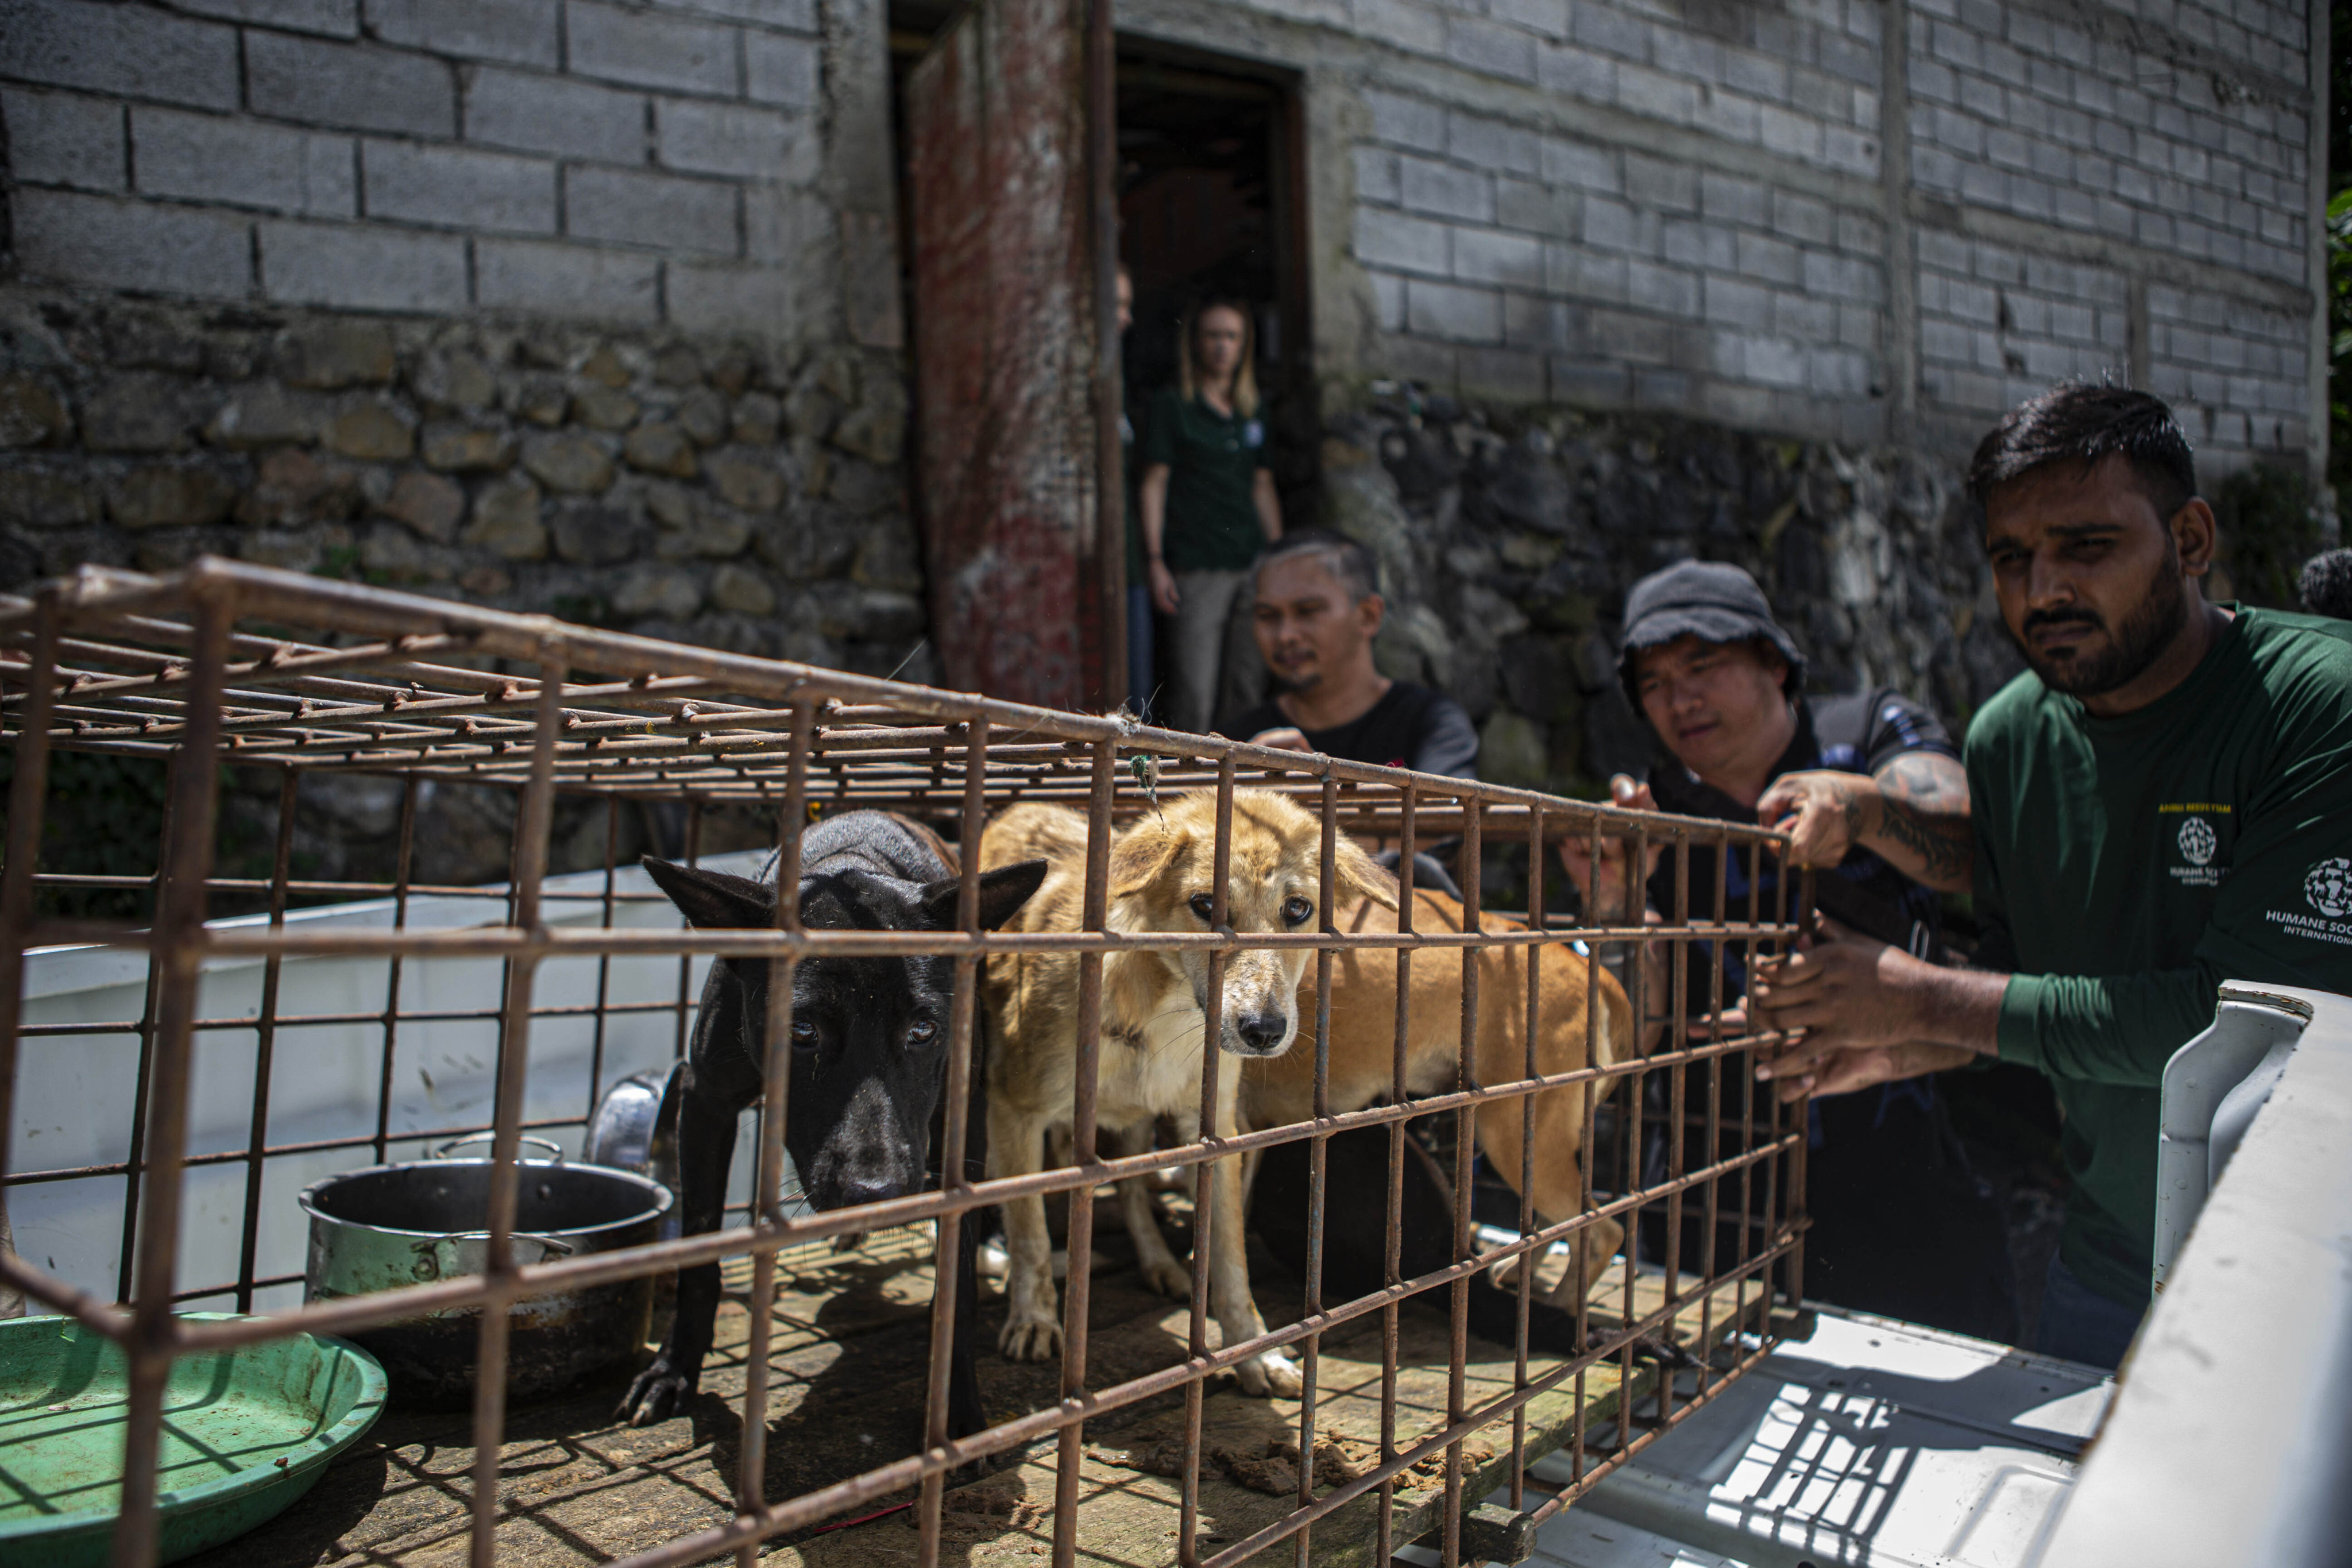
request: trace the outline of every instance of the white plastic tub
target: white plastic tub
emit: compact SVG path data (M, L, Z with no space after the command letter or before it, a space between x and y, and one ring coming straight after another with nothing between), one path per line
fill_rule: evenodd
M21 1046L15 1149L17 1170L72 1168L128 1159L141 1045L134 1026L101 1034L26 1037ZM266 1142L273 1146L373 1135L385 1029L373 1016L365 1022L280 1026L276 1034ZM432 1022L404 1016L399 1026L389 1104L387 1159L422 1158L429 1130L487 1125L491 1119L498 1026L496 1017ZM126 1181L112 1174L15 1186L8 1197L16 1249L29 1260L108 1299L117 1292ZM85 946L36 950L26 957L26 1026L138 1020L146 996L146 956L137 952ZM199 1030L189 1116L190 1156L245 1149L251 1124L257 1031L250 1027ZM234 1281L238 1270L247 1168L243 1159L189 1169L178 1279L182 1289ZM370 1146L271 1157L265 1167L255 1276L299 1275L307 1227L295 1198L313 1180L379 1163ZM591 1108L595 1020L588 1014L533 1020L526 1119L584 1118ZM384 958L331 957L286 962L279 981L277 1015L382 1014L391 965ZM495 957L406 961L399 997L403 1014L496 1010L504 968ZM674 1059L680 1015L670 1007L606 1017L601 1083ZM261 959L224 958L206 964L198 1003L201 1020L257 1017L266 966ZM681 993L678 957L613 958L606 982L607 1003L676 1003ZM502 899L418 895L408 901L409 929L458 929L502 921ZM538 971L536 1005L593 1007L598 994L598 959L551 961ZM289 927L391 927L394 904L384 899L289 911ZM629 929L677 929L681 917L664 900L615 902L611 923ZM551 925L594 927L605 921L602 898L551 898L544 906ZM547 879L548 894L603 894L602 870ZM704 866L757 877L764 851L704 858ZM649 876L634 865L616 872L616 891L656 892ZM260 1308L299 1305L299 1281L257 1293ZM689 1005L698 997L708 959L694 959L683 990ZM748 1198L751 1161L736 1161L730 1202ZM576 1153L577 1128L545 1132ZM215 922L226 927L267 924L257 916Z

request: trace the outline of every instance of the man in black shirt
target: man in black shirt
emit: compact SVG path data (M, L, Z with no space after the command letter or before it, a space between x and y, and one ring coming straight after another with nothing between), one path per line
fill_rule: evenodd
M1286 536L1265 553L1256 572L1255 628L1260 650L1278 687L1277 696L1238 717L1234 731L1255 743L1462 778L1475 778L1476 732L1461 705L1428 688L1383 677L1373 665L1372 646L1385 611L1371 555L1362 545L1333 531L1307 531Z
M1932 961L1941 959L1938 892L1969 886L1969 792L1956 745L1932 712L1889 689L1816 700L1802 694L1805 660L1751 578L1734 565L1686 562L1646 577L1630 592L1619 668L1627 693L1660 740L1663 752L1646 784L1621 775L1611 783L1618 803L1725 821L1768 824L1791 834L1791 859L1816 868L1815 902L1840 922ZM1894 1095L1876 1091L1813 1100L1807 1289L1831 1300L2008 1342L2016 1337L2014 1290L1999 1214L1973 1177L1929 1079ZM1596 893L1587 838L1563 840L1560 856L1594 920L1615 924L1628 919L1623 842L1606 839ZM1723 869L1726 919L1746 919L1752 887L1761 918L1775 917L1780 868L1772 857L1735 852ZM1727 1007L1748 989L1743 951L1700 942L1687 969L1689 1016L1704 1013L1719 964ZM1714 920L1714 848L1694 844L1682 884L1688 919ZM1644 877L1648 920L1673 921L1678 913L1675 869L1654 847ZM1664 943L1649 946L1647 974L1654 1015L1667 1010Z

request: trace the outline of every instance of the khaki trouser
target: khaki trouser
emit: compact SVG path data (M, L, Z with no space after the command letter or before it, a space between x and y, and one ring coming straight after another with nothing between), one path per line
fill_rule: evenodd
M1227 624L1236 595L1252 578L1250 570L1192 570L1173 574L1180 602L1169 627L1171 667L1166 672L1168 689L1166 726L1181 731L1206 733L1213 717Z

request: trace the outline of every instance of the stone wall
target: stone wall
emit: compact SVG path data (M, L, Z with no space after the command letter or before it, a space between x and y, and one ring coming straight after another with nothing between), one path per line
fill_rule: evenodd
M1971 509L1948 468L1837 444L1744 435L1672 416L1595 415L1562 408L1513 412L1402 390L1337 416L1325 448L1326 521L1376 551L1391 607L1376 652L1387 674L1434 683L1464 702L1481 729L1483 778L1590 795L1612 772L1642 770L1654 744L1617 686L1613 654L1626 589L1643 574L1690 556L1739 563L1754 574L1809 658L1811 686L1825 692L1891 686L1930 704L1958 733L1968 715L2021 668L1994 608Z
M165 305L19 289L0 297L0 590L89 562L163 570L204 552L682 640L874 673L937 679L927 651L919 552L900 479L907 412L896 355L841 347L798 353L767 342L635 331ZM341 777L305 782L297 875L388 877L396 840L398 784ZM424 802L417 873L427 881L480 881L504 876L513 804L505 791L441 787ZM275 784L247 777L225 806L230 845L263 853L274 834ZM560 821L557 869L601 863L605 839L601 809L575 805ZM678 823L630 811L619 849L682 848ZM161 795L125 785L124 807L142 821ZM705 847L739 847L733 827Z
M90 561L163 570L202 551L730 648L886 673L913 651L926 624L919 551L899 472L907 423L903 383L892 357L843 348L796 354L771 343L572 327L142 305L107 299L12 293L0 301L0 580L10 585Z
M929 676L919 552L903 488L906 420L883 6L772 0L0 0L0 109L6 171L0 281L0 591L86 561L163 568L202 551L840 668ZM390 873L401 791L387 780L306 780L297 813L297 874L333 879ZM501 791L426 785L419 798L418 874L429 881L490 880L505 874L513 802ZM276 831L273 783L241 775L225 805L225 856L264 854ZM152 782L96 766L79 783L128 841L154 811ZM559 820L557 867L598 863L606 845L601 808L569 805ZM617 850L684 848L682 812L627 811ZM733 847L746 825L710 823L705 847Z

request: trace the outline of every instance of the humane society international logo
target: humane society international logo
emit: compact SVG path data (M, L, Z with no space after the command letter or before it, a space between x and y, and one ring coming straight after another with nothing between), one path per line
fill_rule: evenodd
M2309 868L2302 885L2305 900L2316 914L2274 910L2266 910L2264 918L2290 933L2352 947L2352 924L2345 918L2352 915L2352 858L2336 857L2315 861Z
M2229 871L2227 866L2215 863L2221 851L2221 837L2214 823L2223 808L2202 805L2182 819L2173 837L2179 859L2167 869L2179 885L2194 888L2218 888ZM2181 810L2179 805L2160 808L2167 812Z
M2352 914L2352 858L2336 858L2316 862L2307 873L2304 885L2305 900L2319 913L2331 919L2339 919Z

